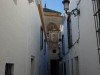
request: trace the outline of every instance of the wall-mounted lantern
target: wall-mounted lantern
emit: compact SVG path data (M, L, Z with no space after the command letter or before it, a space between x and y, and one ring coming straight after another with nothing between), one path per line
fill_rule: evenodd
M68 0L63 0L63 2L62 2L64 6L64 9L67 15L74 15L75 16L80 15L80 10L76 8L74 9L70 12L68 12L69 8L69 5L70 1Z
M62 2L64 6L64 10L66 11L66 14L69 9L69 5L70 1L68 0L63 0L63 2Z

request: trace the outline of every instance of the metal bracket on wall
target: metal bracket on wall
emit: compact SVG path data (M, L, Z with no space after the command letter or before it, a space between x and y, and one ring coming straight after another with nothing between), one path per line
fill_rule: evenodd
M98 16L96 15L99 14L100 12L100 8L95 14L94 12L94 16Z

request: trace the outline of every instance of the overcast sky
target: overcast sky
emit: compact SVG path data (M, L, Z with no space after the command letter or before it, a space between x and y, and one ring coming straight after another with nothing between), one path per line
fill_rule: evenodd
M64 10L62 2L62 0L40 0L42 1L42 5L44 8L45 2L47 7L47 8L52 9L58 11L63 12Z

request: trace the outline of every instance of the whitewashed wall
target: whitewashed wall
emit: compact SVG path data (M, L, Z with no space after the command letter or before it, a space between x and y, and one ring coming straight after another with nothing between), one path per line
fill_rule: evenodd
M79 60L79 75L99 75L100 73L100 67L98 54L97 45L96 33L95 28L94 18L93 14L93 10L92 1L90 0L81 0L81 1L78 7L80 9L79 24L79 30L78 27L78 17L76 17L72 15L71 18L72 31L72 35L73 43L77 41L76 40L80 37L79 43L76 43L70 50L70 54L69 52L70 58L69 56L70 62L70 75L72 75L72 70L71 72L72 68L71 59L73 59L73 63L74 67L73 66L74 73L75 75L75 62L74 58L78 56ZM77 7L77 0L71 0L70 5L69 11L70 11ZM79 34L80 32L80 36Z
M80 58L81 58L80 61L80 66L81 64L80 69L80 74L82 75L86 74L84 75L95 75L93 74L98 75L100 74L100 67L98 54L97 47L97 41L95 27L93 12L92 0L91 2L91 0L86 1L88 0L81 0L80 6L80 10L81 12L79 24L80 24L80 31L81 29L80 34L80 48L79 46ZM83 68L83 72L82 70Z
M67 24L67 17L68 17L64 12L63 17L64 15L61 27L61 35L64 35L64 39L65 47L65 55L63 56L63 60L61 62L64 64L65 61L66 63L66 75L70 75L70 71L71 67L70 66L69 55L68 42L68 37ZM62 71L64 72L65 70ZM62 48L62 46L60 47ZM64 69L65 69L64 67L63 70ZM61 50L62 50L63 49L61 49Z
M39 14L37 6L34 0L32 3L27 2L29 1L28 0L0 0L0 75L5 75L5 64L8 63L14 63L14 75L30 75L31 55L35 57L34 62L34 75L40 75L42 71L39 71L39 69L42 63L44 63L44 60L40 60L44 58L41 57L42 53L40 50L40 27L41 23ZM15 2L17 1L17 3Z

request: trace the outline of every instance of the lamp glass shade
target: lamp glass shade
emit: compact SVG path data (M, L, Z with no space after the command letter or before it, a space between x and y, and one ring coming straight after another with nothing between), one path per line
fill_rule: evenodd
M65 12L67 10L69 10L69 3L68 2L64 2L64 8Z

